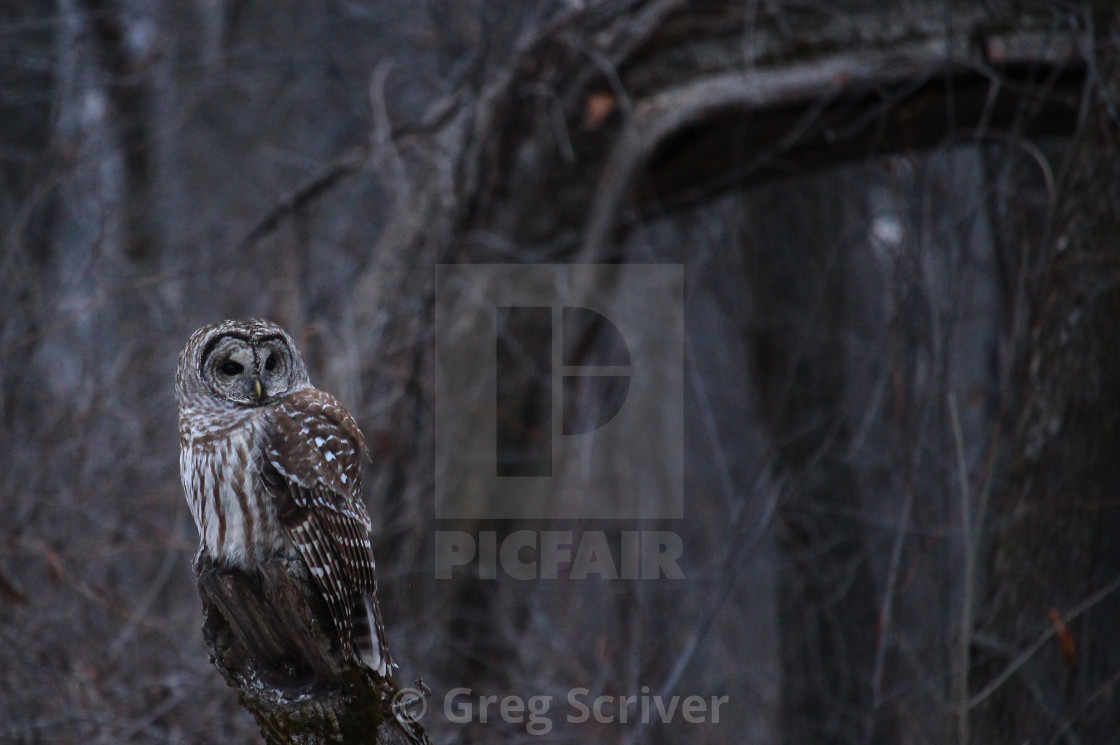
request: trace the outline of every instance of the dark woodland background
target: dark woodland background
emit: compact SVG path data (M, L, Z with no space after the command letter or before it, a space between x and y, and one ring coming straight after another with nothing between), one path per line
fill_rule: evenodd
M481 695L637 694L731 696L719 725L568 724L556 703L550 743L1120 743L1120 139L1120 15L1109 2L792 0L648 1L2 0L0 25L0 741L10 743L250 743L260 736L207 660L191 563L198 539L179 487L173 378L178 350L196 327L226 317L259 313L283 323L300 342L317 385L336 394L355 414L376 454L366 477L385 614L404 685L420 676L433 691L425 723L436 742L531 742L523 724L444 722L442 695L462 685ZM433 520L433 266L452 263L681 263L685 274L685 519L581 528L675 530L684 540L683 581L435 580L433 532L509 528Z

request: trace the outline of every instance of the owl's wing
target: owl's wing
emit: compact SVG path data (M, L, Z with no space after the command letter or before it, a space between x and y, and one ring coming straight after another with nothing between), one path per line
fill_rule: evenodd
M389 661L376 598L376 570L369 539L371 523L360 493L361 459L368 456L365 442L353 418L335 398L314 388L296 392L277 405L267 426L261 471L267 490L276 501L280 523L307 565L328 607L345 653L356 647L368 664L385 674ZM355 619L364 627L355 629Z

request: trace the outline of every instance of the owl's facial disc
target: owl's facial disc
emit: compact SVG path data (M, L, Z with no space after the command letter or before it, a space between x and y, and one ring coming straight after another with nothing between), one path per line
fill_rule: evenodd
M287 339L281 335L245 335L235 332L222 335L210 341L202 353L201 376L213 393L223 399L240 405L259 406L288 393L298 381L298 361Z

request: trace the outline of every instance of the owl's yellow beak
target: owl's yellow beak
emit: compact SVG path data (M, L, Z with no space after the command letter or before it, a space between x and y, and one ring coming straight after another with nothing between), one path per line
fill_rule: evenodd
M261 383L259 379L254 379L254 392L257 398L259 399L263 397L263 391Z

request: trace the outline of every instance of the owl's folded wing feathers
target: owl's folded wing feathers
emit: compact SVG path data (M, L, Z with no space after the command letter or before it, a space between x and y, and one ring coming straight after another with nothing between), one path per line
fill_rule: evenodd
M279 520L309 569L328 606L345 653L354 648L354 642L372 644L372 649L357 649L363 658L384 675L390 663L376 603L376 570L369 539L371 523L360 492L361 458L369 456L363 438L353 418L331 395L310 387L292 394L276 408L267 426L261 473L270 495L276 500ZM355 620L364 627L355 632Z

